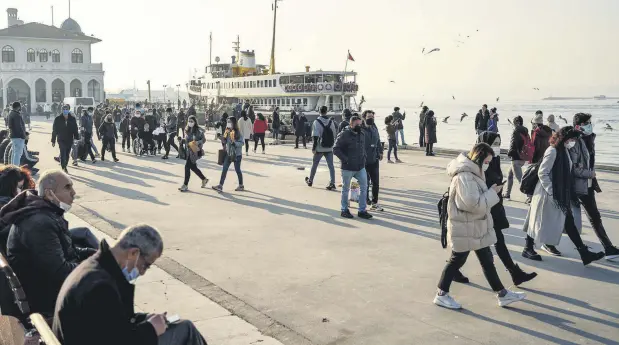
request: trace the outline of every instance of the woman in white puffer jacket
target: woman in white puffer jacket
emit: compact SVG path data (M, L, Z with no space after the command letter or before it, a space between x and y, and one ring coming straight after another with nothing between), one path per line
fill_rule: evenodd
M253 123L251 119L248 115L244 109L241 113L240 119L238 119L238 123L239 129L244 139L245 150L245 154L248 155L250 137L253 135Z
M490 209L500 201L498 194L502 192L502 186L493 185L490 189L486 185L484 172L495 155L493 149L487 143L478 143L467 155L462 154L450 163L447 169L447 173L452 179L449 191L447 232L448 242L452 250L451 256L442 274L438 287L438 291L433 303L437 305L452 309L460 309L461 305L454 300L449 294L449 289L454 277L465 263L470 252L474 250L480 262L485 276L491 287L497 294L499 306L503 307L525 298L525 293L513 292L505 289L500 280L493 262L493 255L489 247L497 241L493 225L493 220Z

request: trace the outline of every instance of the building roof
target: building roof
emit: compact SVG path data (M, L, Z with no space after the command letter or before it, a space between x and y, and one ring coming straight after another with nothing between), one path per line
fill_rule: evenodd
M83 33L80 26L74 19L70 18L68 18L62 23L60 28L64 30L70 31L77 34L82 34L83 36Z
M28 23L26 24L13 26L0 30L0 37L9 37L53 39L70 40L89 41L92 43L97 43L102 41L94 37L85 35L81 32L79 33L39 23ZM79 29L79 25L75 21L71 19L77 26Z

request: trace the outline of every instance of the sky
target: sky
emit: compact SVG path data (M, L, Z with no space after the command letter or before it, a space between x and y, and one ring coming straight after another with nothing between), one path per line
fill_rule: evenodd
M308 64L312 70L344 70L348 49L356 61L348 63L348 69L358 72L359 93L370 99L390 100L451 99L452 95L459 99L537 99L548 96L590 96L600 94L619 96L619 47L616 36L619 31L619 0L518 0L471 0L465 1L443 0L285 0L279 3L277 26L276 65L277 72L300 72ZM217 56L227 63L233 54L232 43L239 34L242 50L255 50L258 63L269 64L273 21L272 0L105 0L72 0L70 16L79 23L85 33L100 38L103 42L93 45L93 62L102 62L106 71L105 88L109 90L133 87L146 88L146 80L151 80L153 88L186 83L196 69L202 72L209 61L209 32L213 31L213 59ZM68 0L3 0L4 7L17 7L21 20L51 24L51 6L54 6L56 27L68 16ZM422 48L442 50L428 55L421 54ZM6 27L6 14L0 18L0 27Z

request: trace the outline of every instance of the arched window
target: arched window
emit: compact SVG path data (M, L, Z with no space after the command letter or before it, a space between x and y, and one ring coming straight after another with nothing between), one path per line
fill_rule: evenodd
M39 61L42 62L47 62L48 60L48 53L46 49L40 49L39 52Z
M81 50L77 48L72 51L72 63L83 63L83 54Z
M11 62L15 62L15 52L13 48L13 47L7 45L2 48L2 62L7 62L5 63Z
M52 56L52 62L57 63L61 62L60 61L60 52L57 50L53 50L51 54Z
M34 49L31 48L27 50L27 62L35 62L35 53Z

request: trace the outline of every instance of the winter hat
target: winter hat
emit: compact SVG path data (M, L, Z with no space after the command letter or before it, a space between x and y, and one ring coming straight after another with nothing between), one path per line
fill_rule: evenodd
M513 118L513 122L514 124L519 123L522 125L524 122L523 123L523 118L519 115Z
M576 113L573 118L573 122L574 126L582 124L587 122L591 119L592 115L591 114L583 113Z
M533 124L543 124L543 114L536 114L532 121Z

